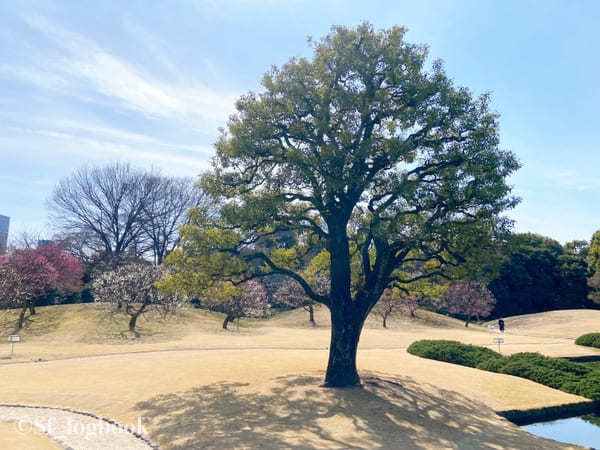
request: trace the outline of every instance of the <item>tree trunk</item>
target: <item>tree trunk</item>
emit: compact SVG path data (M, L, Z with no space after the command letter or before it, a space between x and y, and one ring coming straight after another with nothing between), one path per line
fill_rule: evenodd
M329 351L329 360L324 383L324 387L347 387L360 385L360 378L357 371L356 364L356 357L358 344L364 321L364 319L357 314L341 314L332 310L331 315L331 341Z
M383 324L382 322L383 328L387 328L386 319L387 321L387 315L383 315Z
M469 326L470 318L468 315L465 323L465 327L468 327Z
M17 331L21 330L23 326L25 313L27 309L27 305L26 305L21 309L18 320L17 325L16 331Z
M222 327L223 329L227 329L228 323L229 323L234 320L234 317L231 315L227 314L224 321L223 322Z
M313 325L317 324L316 323L314 317L314 308L313 304L309 304L308 306L309 318L309 322Z
M139 335L135 329L138 316L140 315L136 314L135 314L130 317L129 326L129 331L133 333L137 338Z
M369 310L360 308L362 303L352 298L351 289L351 280L350 251L347 233L347 226L350 215L346 210L347 215L332 217L327 222L331 238L327 246L330 253L330 278L331 282L329 300L329 307L331 315L331 339L329 351L329 359L324 382L324 387L347 387L360 385L360 379L356 367L356 356L358 344L364 321L368 314Z

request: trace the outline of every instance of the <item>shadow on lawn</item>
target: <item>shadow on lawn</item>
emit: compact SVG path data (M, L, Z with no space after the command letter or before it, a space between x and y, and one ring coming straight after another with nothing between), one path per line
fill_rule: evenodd
M327 389L318 387L319 379L312 377L280 377L268 392L248 392L249 384L233 383L219 383L197 388L184 392L157 396L137 405L155 440L165 448L179 449L238 448L250 449L363 448L409 449L414 448L517 448L540 449L565 448L550 441L542 441L501 421L488 407L473 402L453 392L442 392L436 397L426 392L409 378L371 377L364 378L365 388Z

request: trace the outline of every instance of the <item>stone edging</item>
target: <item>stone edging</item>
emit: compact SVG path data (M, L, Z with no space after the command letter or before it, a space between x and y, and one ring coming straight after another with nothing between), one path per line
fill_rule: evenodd
M159 446L149 438L137 432L130 430L130 428L113 419L97 415L97 414L86 411L82 411L76 410L66 407L47 406L35 405L13 404L8 404L0 403L0 407L15 408L44 409L42 410L54 410L86 416L99 420L101 420L125 431L132 435L146 444L153 450L160 450ZM74 450L60 442L59 443L67 450Z

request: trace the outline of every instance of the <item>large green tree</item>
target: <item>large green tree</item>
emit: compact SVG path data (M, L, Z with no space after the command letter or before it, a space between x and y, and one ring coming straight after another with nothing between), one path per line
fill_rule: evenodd
M330 310L332 331L325 385L338 387L360 384L356 363L357 346L365 319L386 288L444 274L444 268L458 264L481 240L505 225L499 214L516 203L505 179L519 167L513 154L499 148L497 115L489 111L489 96L474 97L466 88L455 87L438 61L427 67L427 47L404 42L405 28L397 27L377 32L367 23L353 29L337 26L322 40L312 43L313 58L292 59L280 68L273 68L263 78L264 91L241 96L236 105L237 113L231 117L216 146L213 170L202 178L203 189L224 205L217 218L210 219L197 210L191 212L191 224L184 227L181 247L169 260L180 270L170 285L184 287L189 292L219 276L238 284L250 278L280 274L295 279L313 301L326 305ZM318 292L300 271L315 248L324 248L328 257L329 289L326 293ZM299 243L292 248L263 250L254 244L281 230L295 230Z
M588 266L593 273L600 271L600 229L594 233L591 239L587 255Z
M505 248L506 259L500 268L498 275L488 284L497 301L492 315L497 317L533 313L557 309L580 308L586 306L588 291L587 282L588 270L585 257L585 252L575 249L572 242L563 246L553 239L530 233L512 235ZM583 242L577 247L584 248Z

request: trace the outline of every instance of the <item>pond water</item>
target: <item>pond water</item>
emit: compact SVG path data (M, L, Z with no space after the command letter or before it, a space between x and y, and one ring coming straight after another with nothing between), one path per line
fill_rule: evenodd
M521 427L531 433L538 436L566 443L571 444L600 449L600 417L596 415L589 415L587 416L570 418L532 424Z

